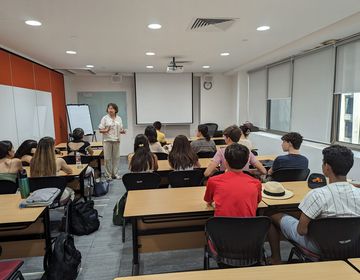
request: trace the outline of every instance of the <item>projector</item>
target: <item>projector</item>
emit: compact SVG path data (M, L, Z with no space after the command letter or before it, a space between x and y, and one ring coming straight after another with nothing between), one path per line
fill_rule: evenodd
M181 73L185 70L183 70L183 66L168 66L167 69L167 71L165 72L170 73Z

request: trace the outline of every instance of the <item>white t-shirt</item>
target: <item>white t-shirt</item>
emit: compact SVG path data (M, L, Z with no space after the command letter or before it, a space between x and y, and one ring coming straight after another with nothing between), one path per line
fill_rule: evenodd
M312 219L332 217L353 217L360 216L360 188L357 188L347 182L336 182L323 187L312 190L308 193L300 204L299 209L307 216Z
M99 125L99 129L104 129L108 127L110 127L110 129L108 133L104 133L103 136L103 141L120 141L120 132L123 128L122 119L118 116L116 116L113 120L109 115L105 115L101 120L100 124Z

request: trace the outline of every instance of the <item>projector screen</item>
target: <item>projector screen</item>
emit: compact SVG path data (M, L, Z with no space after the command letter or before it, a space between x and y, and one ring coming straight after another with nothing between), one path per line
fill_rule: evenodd
M171 74L153 73L135 73L136 111L136 124L151 124L155 121L159 121L165 124L188 124L193 122L192 83L192 73Z

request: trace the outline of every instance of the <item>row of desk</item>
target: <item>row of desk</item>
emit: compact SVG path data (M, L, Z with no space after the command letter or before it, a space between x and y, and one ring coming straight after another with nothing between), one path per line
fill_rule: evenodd
M132 228L133 266L132 275L139 275L139 267L140 253L156 252L161 251L196 248L201 248L205 246L204 231L204 226L207 219L213 216L214 209L206 204L203 199L205 192L205 186L199 186L197 187L161 189L130 191L128 195L124 213L124 217L131 219ZM284 187L292 191L295 195L291 198L286 200L274 200L263 198L258 207L258 214L262 215L267 208L276 208L297 209L298 205L309 190L306 180L298 182L283 182Z

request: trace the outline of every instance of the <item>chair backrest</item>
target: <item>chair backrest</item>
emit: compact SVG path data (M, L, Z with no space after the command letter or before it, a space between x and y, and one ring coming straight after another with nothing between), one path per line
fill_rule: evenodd
M170 173L169 174L169 182L171 186L171 187L175 188L176 187L185 187L200 186L202 182L203 178L203 171L199 169L193 169L195 170L178 171L174 171Z
M226 172L224 171L222 171L218 170L214 172L211 176L211 177L223 174Z
M216 252L216 255L211 256L218 262L237 267L254 265L261 262L263 255L263 247L271 222L270 217L263 217L258 217L245 218L223 217L215 217L211 218L206 222L205 229L206 237Z
M310 171L309 169L281 169L274 171L272 175L271 176L273 181L283 182L290 181L306 181Z
M62 157L68 165L69 164L76 164L76 159L75 155L69 155L71 156L66 156ZM81 162L82 164L86 164L90 163L93 159L93 157L92 156L82 155L81 156Z
M30 166L30 164L26 161L22 161L22 165L23 167L26 166Z
M29 184L30 192L33 192L40 189L49 188L56 188L60 189L60 193L59 198L65 189L67 184L67 180L66 177L60 176L49 176L47 177L29 177Z
M168 154L166 153L161 152L157 152L153 154L157 155L156 156L158 160L167 160L168 158Z
M205 124L208 128L208 133L210 137L213 137L215 133L218 129L218 124L214 123L205 123L204 126Z
M0 180L0 195L3 194L15 194L18 188L18 185L12 181L4 180Z
M214 142L216 145L226 145L226 143L224 139L215 139Z
M207 152L201 151L203 152L198 152L197 154L198 158L213 158L215 154L215 152Z
M360 257L360 217L352 217L350 218L328 218L311 220L308 229L308 234L320 249L320 258L323 260L344 260L350 258L356 258Z
M127 191L134 190L154 189L159 187L161 179L160 175L156 173L144 172L142 173L127 173L123 175L122 180Z

